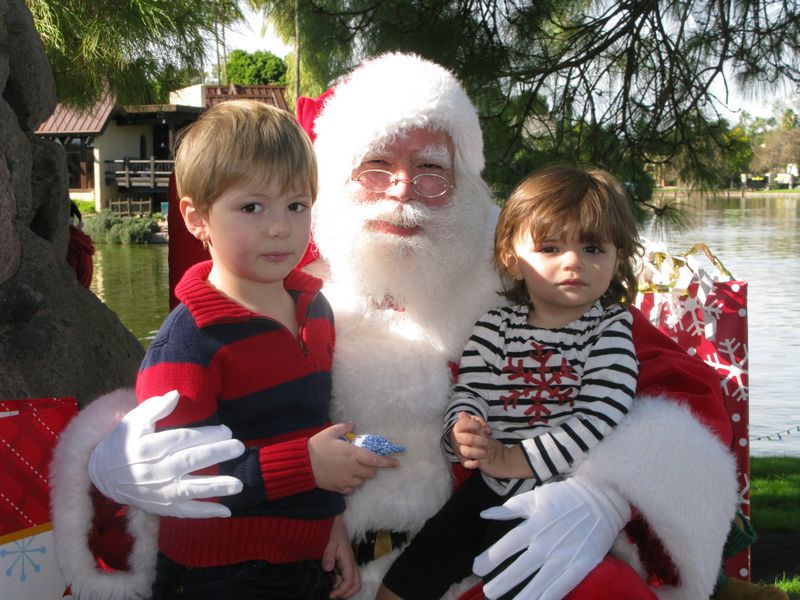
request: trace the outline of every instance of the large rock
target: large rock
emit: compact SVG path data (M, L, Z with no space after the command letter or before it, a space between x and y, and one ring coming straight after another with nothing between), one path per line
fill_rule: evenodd
M4 0L0 3L7 5L0 13L5 23L6 43L1 46L7 54L10 73L4 87L3 97L13 108L24 131L32 132L51 115L56 105L57 99L53 74L39 36L35 29L32 16L24 0Z
M19 266L21 255L21 245L17 234L16 221L16 200L11 183L10 174L3 153L0 151L0 286L15 274Z
M66 154L62 145L42 138L34 138L31 145L32 161L32 170L31 193L34 206L34 217L30 224L32 231L53 245L54 256L63 259L67 254L69 238L69 229L63 225L70 220L70 203L63 200L69 196L69 185L67 173L64 167L66 163Z
M55 103L55 90L51 71L24 0L0 0L0 87L3 91L0 101L0 399L58 396L75 396L83 406L98 395L119 387L132 385L144 351L141 345L112 312L89 291L81 286L65 260L69 221L69 207L65 154L56 144L34 139L33 130L52 113Z
M137 370L143 355L141 344L119 321L92 292L82 287L65 261L53 260L51 245L28 230L21 229L21 239L24 250L22 263L16 276L0 289L17 289L21 286L28 288L24 298L30 297L30 291L40 294L43 300L35 314L26 322L22 316L14 323L3 325L0 317L0 398L15 398L54 396L76 396L82 405L102 393L134 383Z

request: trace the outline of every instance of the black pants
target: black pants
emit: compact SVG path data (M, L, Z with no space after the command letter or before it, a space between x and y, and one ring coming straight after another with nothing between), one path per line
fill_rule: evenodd
M156 578L152 588L152 600L327 600L332 588L332 576L323 571L320 561L305 561L296 563L274 564L263 561L250 561L222 566L194 568L183 566L159 552L156 569Z
M473 559L518 524L520 520L506 521L485 520L480 517L480 512L490 507L504 503L508 498L497 494L488 487L479 473L475 473L464 482L437 514L430 518L388 571L383 581L385 586L400 597L410 600L434 600L440 598L452 584L460 581L471 574Z

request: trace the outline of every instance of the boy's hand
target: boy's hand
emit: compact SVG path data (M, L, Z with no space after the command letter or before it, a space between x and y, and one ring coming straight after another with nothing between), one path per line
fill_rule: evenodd
M480 467L482 460L486 459L491 441L491 429L482 418L462 411L458 416L458 420L454 424L449 435L452 448L463 466L468 469L474 469Z
M340 423L327 428L311 437L308 443L309 456L316 483L319 488L344 494L349 494L362 485L364 481L373 477L379 468L394 468L400 464L397 460L388 456L380 456L366 449L355 446L340 438L353 430L353 424Z
M349 537L344 521L343 515L336 515L327 545L322 558L322 566L324 571L334 573L334 587L329 598L348 598L358 592L361 588L360 575L356 565Z

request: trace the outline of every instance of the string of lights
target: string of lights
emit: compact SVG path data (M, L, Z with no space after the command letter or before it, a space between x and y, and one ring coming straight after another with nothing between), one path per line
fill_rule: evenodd
M791 436L792 432L800 432L800 425L796 425L784 430L766 435L751 438L751 441L762 441L766 440L771 441L778 441L783 439L783 436Z

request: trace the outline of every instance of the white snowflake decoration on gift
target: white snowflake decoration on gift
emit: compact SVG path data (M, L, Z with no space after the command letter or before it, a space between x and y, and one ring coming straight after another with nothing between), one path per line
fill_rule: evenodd
M676 330L683 330L682 319L684 315L684 308L674 294L659 294L660 298L656 301L657 310L653 311L651 318L653 323L657 325L661 316L661 312L665 313L664 322L670 328Z
M750 479L748 473L740 473L743 484L739 492L740 505L750 505L750 500L749 496L750 488Z
M698 331L696 335L704 335L707 339L712 340L715 338L717 326L717 322L722 315L723 307L721 300L718 304L712 304L710 303L704 306L700 306L702 313L702 319L705 323L703 326L703 331ZM696 319L697 326L701 325Z
M14 541L14 545L19 549L15 550L0 549L0 558L13 557L9 565L5 570L6 577L12 577L16 567L19 567L19 581L24 582L27 580L26 565L30 564L34 571L38 573L41 570L42 566L31 557L34 553L43 554L47 553L47 549L44 545L34 548L30 547L34 540L35 536L18 541Z
M744 382L744 377L748 375L748 347L733 339L725 339L718 344L720 353L724 355L730 364L723 362L717 352L710 354L704 361L724 375L721 385L737 402L748 401L748 389ZM742 350L742 358L738 360L736 353ZM730 383L734 384L729 388Z

